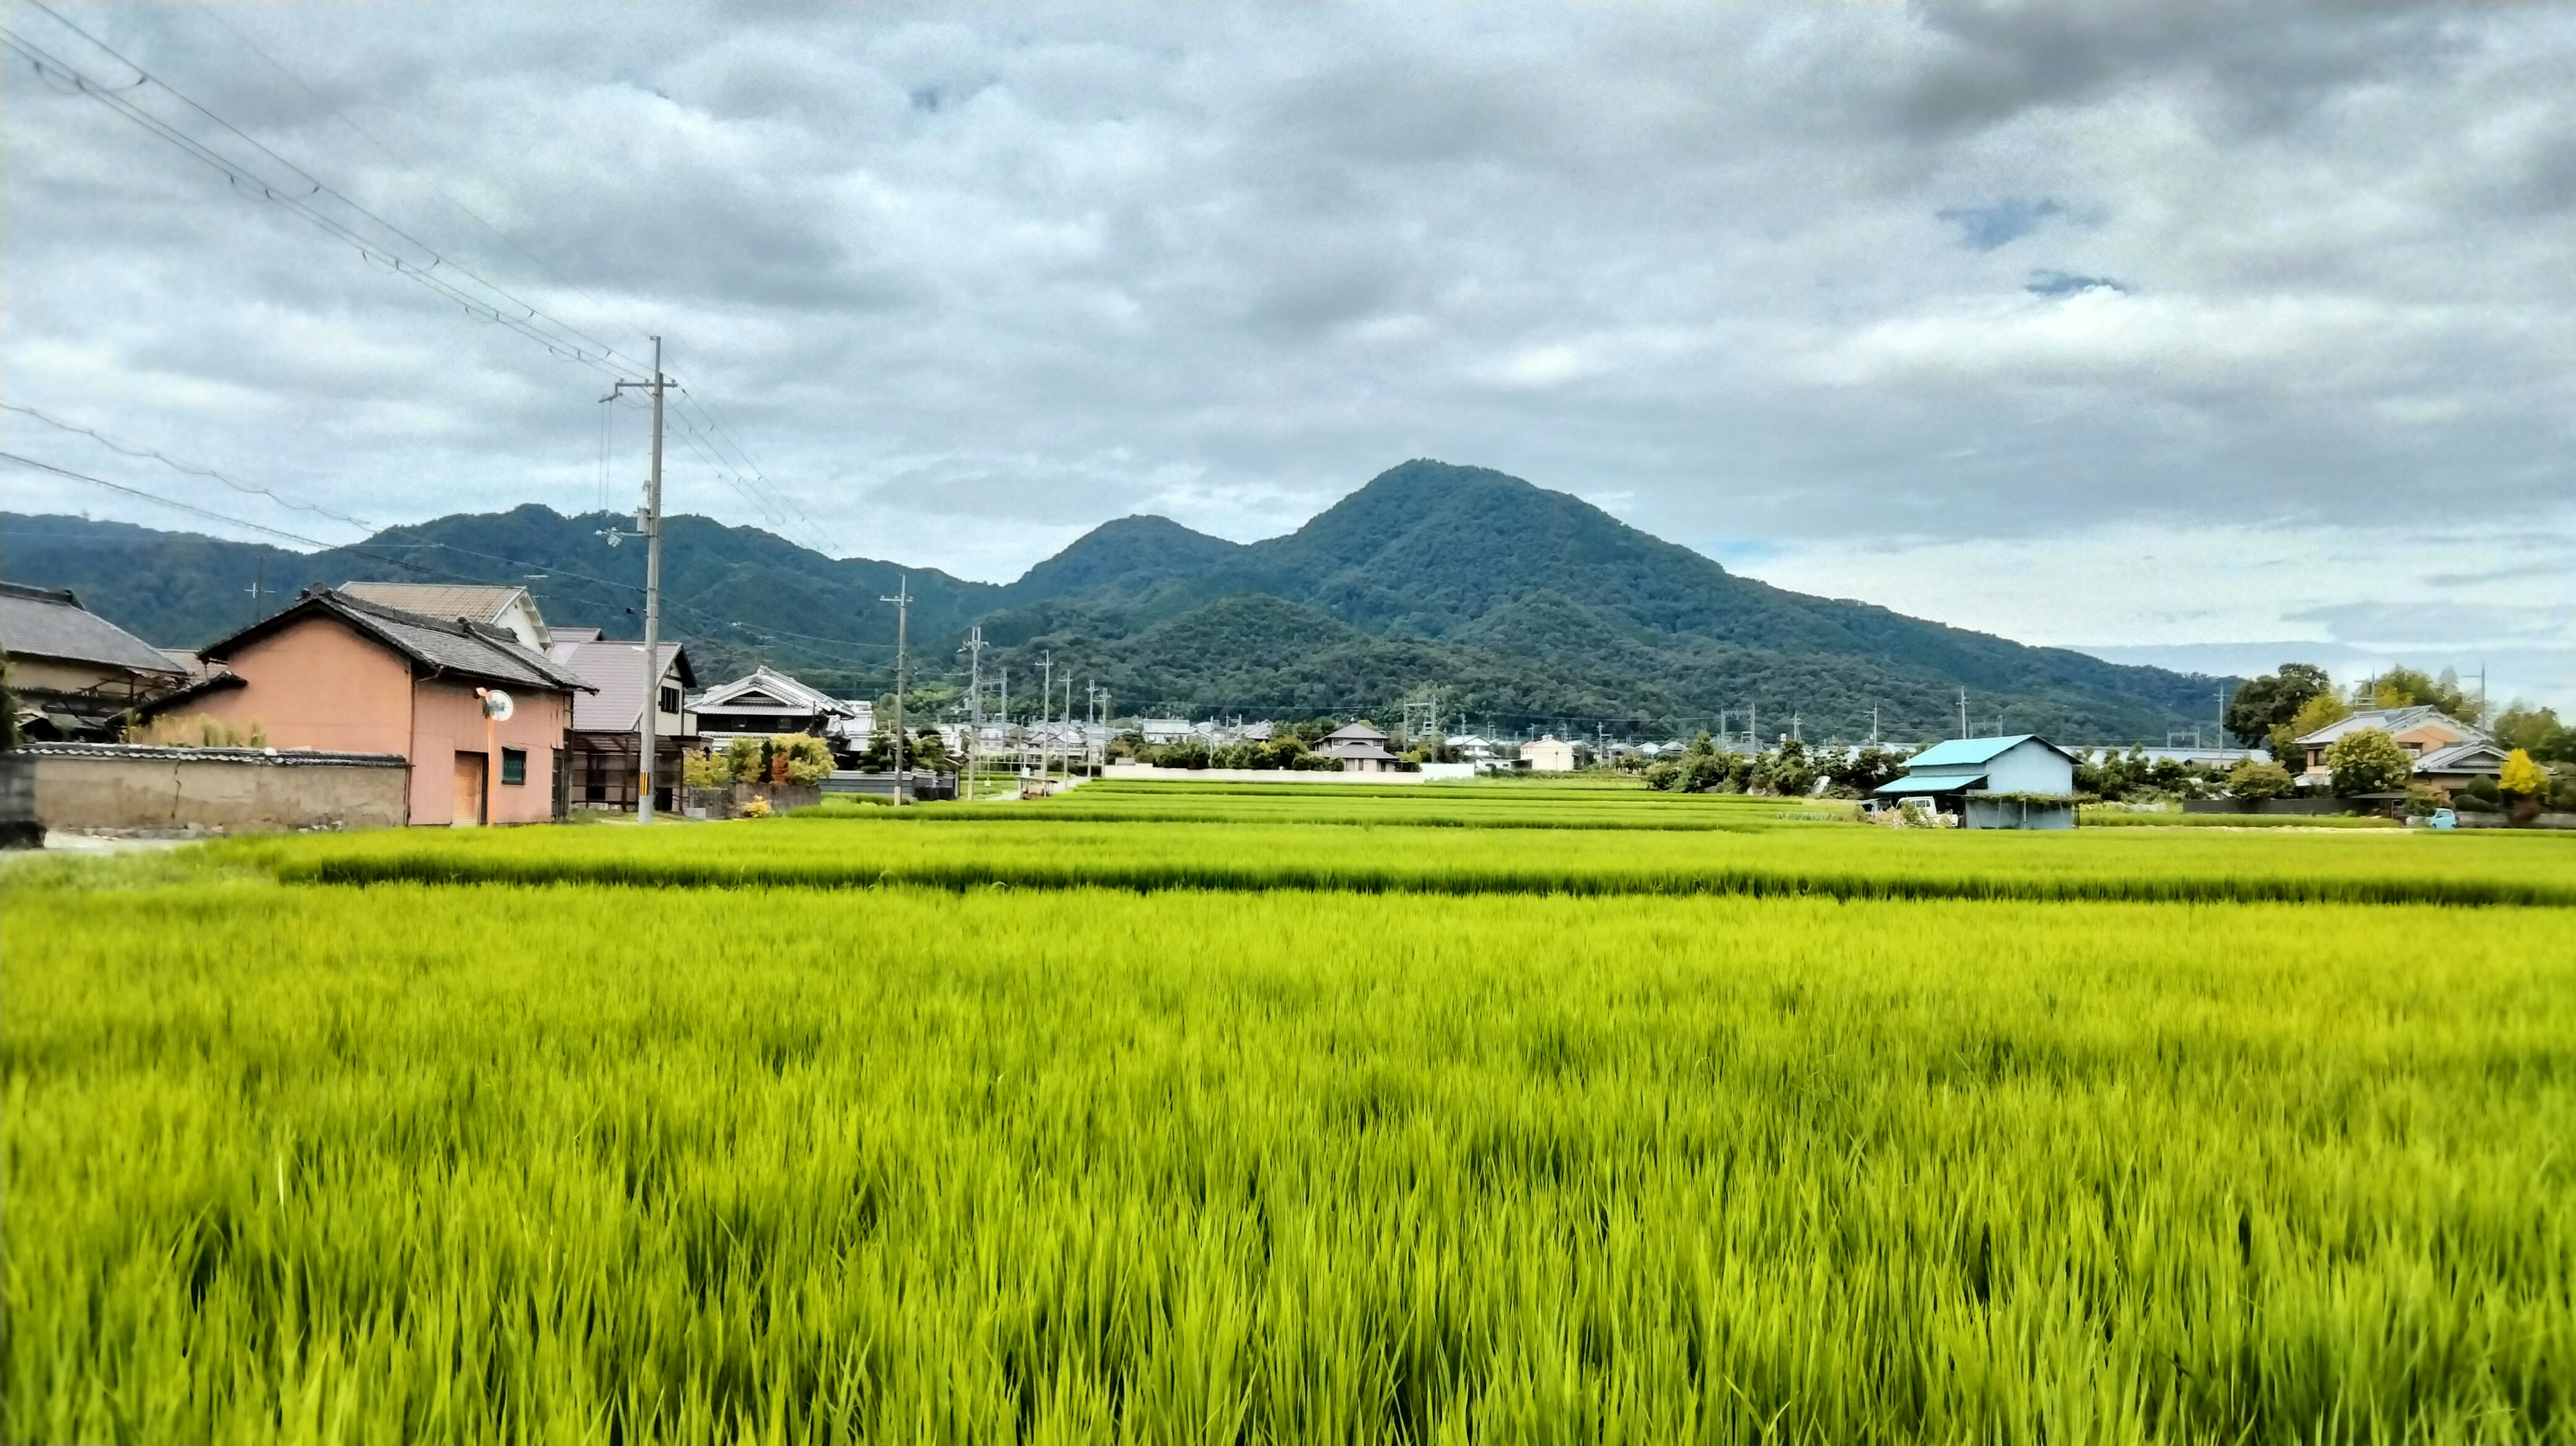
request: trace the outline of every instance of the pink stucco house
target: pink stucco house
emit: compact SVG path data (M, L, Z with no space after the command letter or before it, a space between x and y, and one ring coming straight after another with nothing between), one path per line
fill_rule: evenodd
M334 589L313 589L277 614L199 651L216 670L154 711L215 717L243 726L259 722L271 746L400 754L410 759L409 822L431 826L541 822L562 815L561 759L574 693L592 691L586 684L500 627L467 618L441 619L376 603ZM483 694L495 689L508 693L514 708L506 721L485 718Z

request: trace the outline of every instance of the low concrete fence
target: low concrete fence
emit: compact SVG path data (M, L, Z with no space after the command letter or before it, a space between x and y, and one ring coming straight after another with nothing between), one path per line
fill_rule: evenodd
M1100 777L1109 780L1350 784L1417 784L1425 781L1425 775L1418 772L1353 772L1312 770L1192 769L1136 764L1107 764Z
M836 770L821 781L820 792L824 795L859 796L896 800L898 776L889 772L865 772L853 770ZM909 771L901 777L901 802L953 801L959 796L957 775L922 771Z
M747 806L755 799L765 802L773 815L782 815L795 808L818 804L824 791L816 785L787 784L783 785L737 783L726 788L688 788L688 816L716 820L742 817Z
M2182 812L2189 814L2243 814L2317 816L2356 814L2371 811L2371 804L2364 801L2328 797L2318 798L2240 799L2236 798L2182 800Z
M17 750L32 775L35 812L46 828L59 830L247 832L401 827L408 819L408 762L402 755L238 748L186 748L121 744L35 743Z
M2538 813L2527 823L2517 823L2509 813L2458 811L2454 813L2458 828L2495 828L2576 829L2576 813Z

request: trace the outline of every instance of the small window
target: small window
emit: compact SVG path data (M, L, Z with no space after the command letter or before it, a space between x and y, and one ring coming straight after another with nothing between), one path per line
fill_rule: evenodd
M664 712L677 713L681 707L681 691L674 687L663 687L659 694L659 709Z
M502 753L502 771L501 782L505 785L525 785L527 769L527 753L525 749L503 748Z

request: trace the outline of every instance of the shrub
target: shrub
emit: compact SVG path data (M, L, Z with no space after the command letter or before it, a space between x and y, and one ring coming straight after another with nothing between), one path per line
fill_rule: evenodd
M124 735L125 742L170 747L266 747L268 742L263 723L252 719L246 726L207 716L181 714L158 717L145 724L126 728Z
M2538 798L2547 794L2550 788L2550 777L2524 749L2516 748L2509 754L2498 779L2498 789L2505 795L2524 798Z
M749 819L762 819L770 817L772 812L769 802L764 798L755 796L744 803L738 816Z
M2335 740L2325 751L2324 763L2332 775L2332 787L2337 796L2346 797L2401 791L2412 778L2412 759L2386 731L2379 729L2357 729Z
M2287 769L2275 762L2249 758L2239 762L2227 776L2227 791L2232 796L2244 799L2271 799L2289 796L2295 789L2294 779Z

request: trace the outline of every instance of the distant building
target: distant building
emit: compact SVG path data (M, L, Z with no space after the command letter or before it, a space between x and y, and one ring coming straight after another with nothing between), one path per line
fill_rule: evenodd
M541 654L549 652L554 640L531 593L523 586L499 585L347 582L338 590L342 595L434 618L463 619L509 631L523 646Z
M601 640L597 628L553 628L550 658L598 691L575 696L571 725L566 735L567 793L570 806L623 810L635 807L641 772L641 725L647 690L642 642ZM681 643L658 644L660 666L654 672L656 809L672 812L685 754L698 746L696 715L685 706L686 690L695 686L693 670Z
M1521 745L1519 751L1521 759L1532 772L1573 772L1576 767L1576 752L1574 743L1548 735Z
M1387 735L1364 722L1354 722L1329 734L1317 744L1316 751L1339 761L1341 772L1392 772L1397 770L1398 758L1386 748Z
M2035 734L1945 741L1906 760L1903 775L1873 790L1874 799L1898 803L1911 798L1925 799L1941 812L1956 815L1965 828L2065 829L2074 827L2074 756Z
M783 673L761 666L751 674L711 688L693 701L700 736L709 747L721 748L737 737L761 738L776 734L808 734L825 739L842 736L857 712L851 705L833 698Z
M154 706L263 728L274 748L403 754L410 762L408 817L416 825L538 822L559 815L564 774L561 755L575 697L593 687L498 625L412 613L329 589L312 589L280 612L199 651L220 669ZM505 691L514 706L508 719L487 719L484 693Z
M33 739L60 741L117 741L129 711L190 681L193 669L183 656L165 653L84 608L74 593L0 582L0 649L6 652L10 684L18 696L18 721L25 734Z
M1448 747L1457 751L1465 761L1474 764L1481 764L1492 760L1499 756L1498 746L1491 740L1479 735L1469 734L1449 735L1445 740Z
M2304 788L2321 789L2331 786L2332 771L2325 761L2326 751L2336 740L2353 732L2375 729L2388 733L2410 757L2415 779L2454 794L2479 780L2497 778L2509 753L2486 733L2427 704L2403 708L2366 710L2298 738L2298 784Z
M1196 732L1189 720L1174 718L1140 718L1137 727L1145 742L1150 745L1164 745L1186 741L1196 736Z

